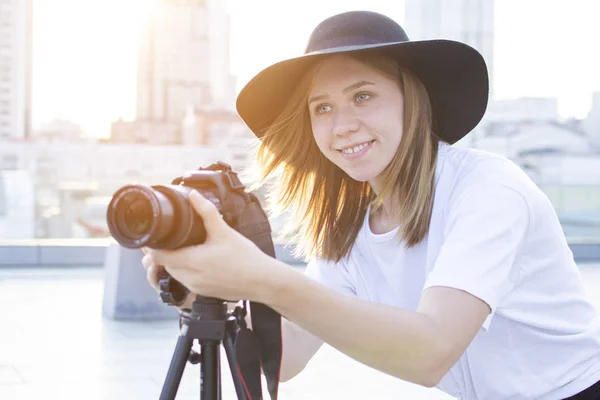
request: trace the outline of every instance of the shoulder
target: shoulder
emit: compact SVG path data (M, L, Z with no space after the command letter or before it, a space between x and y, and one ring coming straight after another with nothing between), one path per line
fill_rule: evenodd
M470 148L464 148L456 147L445 144L440 146L440 152L439 162L453 170L461 179L482 180L493 178L504 178L507 182L512 181L519 181L525 179L529 179L523 170L513 161L504 156L483 150Z
M494 191L513 192L519 195L526 202L541 193L535 184L525 172L513 161L503 156L482 150L466 148L459 148L446 145L441 147L439 161L441 165L441 170L446 174L441 177L452 182L447 185L450 199L455 201L467 195L472 196L477 192L486 197L491 197Z
M446 145L441 151L439 160L441 165L440 181L438 182L442 189L435 191L439 201L438 205L446 227L458 224L466 223L466 219L473 220L473 230L479 224L496 225L501 226L510 221L518 221L526 229L530 222L535 206L544 195L524 171L513 161L500 155L476 149L457 148Z

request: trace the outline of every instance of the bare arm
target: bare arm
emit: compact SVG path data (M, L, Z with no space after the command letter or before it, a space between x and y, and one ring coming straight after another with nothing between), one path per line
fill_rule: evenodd
M316 353L323 343L323 341L313 335L289 320L282 318L282 326L283 352L280 379L283 382L293 378L303 370L311 359Z
M322 345L324 342L296 324L282 317L282 359L280 375L280 381L284 382L293 378L303 370ZM252 327L251 315L249 312L246 318L247 327Z
M424 292L419 308L416 312L362 300L337 292L290 269L279 266L271 269L276 272L267 284L270 290L262 290L264 298L257 300L267 304L295 323L354 359L393 376L428 387L435 386L457 360L476 334L490 310L486 303L463 291L442 287L429 288ZM273 263L281 262L273 259Z

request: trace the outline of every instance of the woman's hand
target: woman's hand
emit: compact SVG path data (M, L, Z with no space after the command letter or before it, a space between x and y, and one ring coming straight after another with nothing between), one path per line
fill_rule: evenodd
M158 293L160 292L159 283L159 275L165 272L164 266L160 265L154 263L151 257L147 253L147 249L143 249L145 254L142 260L142 264L146 271L147 279L150 284ZM178 308L183 309L191 309L196 294L188 293L186 298L183 303L178 306Z
M251 241L226 224L215 205L194 190L188 198L194 209L203 220L207 234L205 242L199 245L173 250L143 249L146 254L143 263L147 270L149 283L158 290L158 281L156 277L162 268L191 291L200 295L228 300L256 300L262 289L261 285L269 276L273 266L269 261L270 257L263 252Z

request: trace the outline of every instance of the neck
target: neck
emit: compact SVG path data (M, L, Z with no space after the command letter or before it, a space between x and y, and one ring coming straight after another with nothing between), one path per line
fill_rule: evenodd
M393 220L392 215L396 214L392 211L398 207L397 200L389 196L384 199L382 206L374 213L369 217L369 222L372 232L378 234L388 232L396 228L399 225Z

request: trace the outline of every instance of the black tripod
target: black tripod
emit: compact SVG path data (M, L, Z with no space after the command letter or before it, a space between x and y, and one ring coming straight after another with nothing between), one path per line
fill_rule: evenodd
M227 303L221 300L197 296L190 310L182 310L180 334L161 393L160 400L174 400L184 371L185 365L188 360L193 364L200 363L200 400L221 400L220 357L220 344L223 344L229 364L238 400L249 400L240 379L238 365L235 352L234 339L239 326L245 327L245 309L238 306L231 313L227 313ZM201 350L199 355L191 350L195 339L199 342Z

